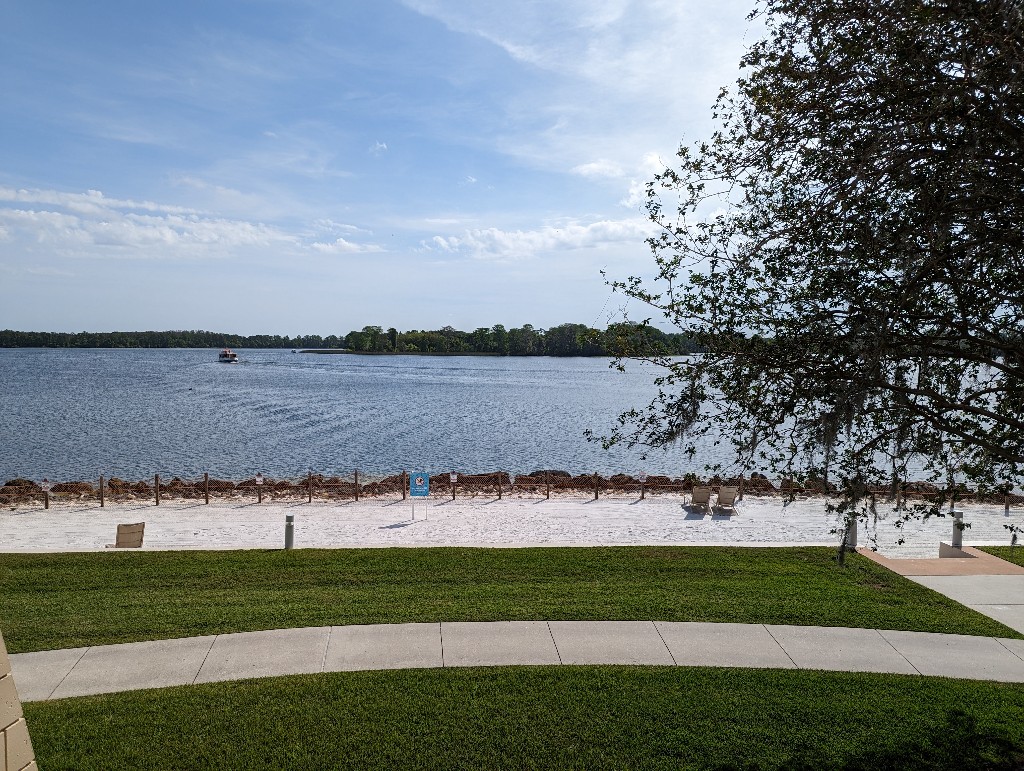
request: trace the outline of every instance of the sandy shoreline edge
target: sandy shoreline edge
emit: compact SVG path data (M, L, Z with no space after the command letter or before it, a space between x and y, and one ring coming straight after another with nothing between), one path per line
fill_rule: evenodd
M825 511L825 497L802 496L793 501L777 496L746 496L734 514L711 513L685 505L679 497L582 499L578 497L522 498L505 496L500 500L490 496L450 499L429 498L414 500L378 499L331 502L228 500L195 501L167 500L157 506L152 503L63 503L46 510L39 504L6 506L0 514L0 552L100 551L113 541L117 523L146 522L144 550L282 548L286 515L293 516L296 548L329 548L419 546L480 546L503 547L538 546L698 545L734 546L837 545L837 519ZM861 528L860 545L869 545L874 537L881 554L904 558L937 556L938 544L951 538L952 522L948 517L914 521L897 530L883 505L879 520ZM965 545L1010 544L1008 524L1019 522L1024 509L1015 505L1007 515L1002 505L991 503L958 504L969 527L964 533Z

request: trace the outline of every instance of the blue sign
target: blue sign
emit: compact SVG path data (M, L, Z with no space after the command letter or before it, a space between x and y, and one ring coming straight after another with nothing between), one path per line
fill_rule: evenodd
M422 472L411 473L409 478L410 490L411 497L425 497L429 495L429 475Z

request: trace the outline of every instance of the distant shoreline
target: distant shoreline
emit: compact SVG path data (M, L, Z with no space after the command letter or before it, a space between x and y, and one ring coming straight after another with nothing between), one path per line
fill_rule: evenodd
M371 356L461 356L494 357L506 358L510 357L527 358L573 358L569 357L534 354L504 354L498 353L465 351L461 352L387 351L359 351L348 349L304 349L296 351L300 353L333 355L340 354ZM611 354L594 354L586 356L588 358L610 358Z
M332 353L470 355L510 356L605 357L643 355L683 355L695 352L698 347L681 332L665 332L651 326L621 322L601 330L581 324L565 323L544 330L525 323L521 328L506 328L501 324L466 331L447 326L437 330L399 330L393 327L367 326L343 335L240 335L200 330L139 331L129 332L30 332L0 329L0 348L53 348L68 349L111 348L196 349L207 348L258 349L288 349L305 353Z

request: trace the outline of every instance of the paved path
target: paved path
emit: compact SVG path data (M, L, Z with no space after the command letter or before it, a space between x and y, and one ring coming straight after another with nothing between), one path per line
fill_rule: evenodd
M865 549L858 550L861 554L905 577L942 594L1019 632L1024 633L1024 568L971 547L966 547L961 558L911 559L889 559Z
M647 621L513 621L505 622L458 622L322 627L252 632L10 655L16 687L24 702L150 688L260 677L340 671L510 665L582 665L605 664L771 668L898 673L1024 683L1024 640L869 629Z

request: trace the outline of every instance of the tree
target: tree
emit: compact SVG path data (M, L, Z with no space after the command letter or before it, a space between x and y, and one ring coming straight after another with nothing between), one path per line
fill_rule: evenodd
M1021 482L1024 465L1024 78L1024 24L1020 0L765 0L751 16L764 19L767 34L742 57L742 76L732 91L722 91L713 113L720 126L708 141L679 149L678 162L649 183L646 210L661 232L649 240L658 270L653 283L634 277L613 286L659 310L707 353L682 360L648 357L664 367L658 400L625 416L607 441L659 445L719 429L733 438L740 467L763 462L774 470L813 475L840 483L848 519L871 508L880 484L901 485L915 464L952 490L953 472L984 489Z
M581 332L586 332L586 326L578 324L567 323L548 328L545 338L545 350L548 356L575 356L582 355L582 345L579 339Z
M525 324L520 328L515 328L508 330L508 340L509 354L518 356L531 355L537 355L540 351L543 339L542 334L535 330L531 324Z
M494 348L493 352L502 355L509 355L509 349L508 332L502 324L496 324L491 329L491 338Z

